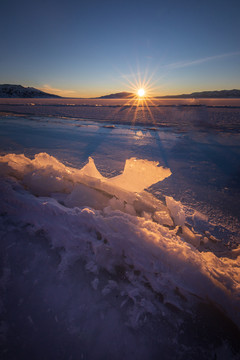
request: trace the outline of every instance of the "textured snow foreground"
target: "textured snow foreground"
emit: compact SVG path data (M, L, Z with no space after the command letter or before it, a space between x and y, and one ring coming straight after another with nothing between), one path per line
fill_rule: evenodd
M153 162L133 158L126 161L123 174L109 179L101 176L92 159L80 170L66 166L53 157L41 152L32 160L22 155L11 154L0 157L1 191L1 246L3 253L1 284L3 295L0 311L4 320L1 325L2 358L11 359L20 354L18 358L97 359L107 358L118 359L189 359L234 358L239 356L240 298L240 250L218 252L218 256L208 249L222 247L212 235L196 233L187 223L183 206L168 196L162 202L144 190L153 184L171 175L171 171Z

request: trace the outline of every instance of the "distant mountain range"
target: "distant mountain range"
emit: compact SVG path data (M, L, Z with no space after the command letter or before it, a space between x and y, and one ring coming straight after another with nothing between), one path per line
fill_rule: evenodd
M0 85L0 98L63 98L57 95L47 93L32 87L24 87L19 85L2 84L4 85ZM190 94L171 95L161 96L155 96L155 98L161 99L194 98L240 98L240 90L234 89L233 90L207 91L198 92L194 92ZM111 94L95 98L97 99L130 99L136 97L136 94L129 92L120 92Z
M118 92L120 93L116 93L107 95L105 95L97 98L100 99L120 99L131 98L137 96L133 93L129 92Z
M240 98L240 90L234 89L230 90L224 90L216 91L218 90L212 91L206 91L198 92L194 92L190 94L173 95L163 96L157 96L157 98Z
M16 85L4 84L0 86L0 98L62 98L59 96L55 95L44 92L39 90L32 87L24 87L20 85Z
M160 98L165 99L170 98L168 99L175 98L173 99L180 98L240 98L240 90L234 89L233 90L207 91L198 92L194 92L190 94L171 95L161 96L155 96L155 98L162 99ZM118 92L120 93L111 94L99 97L98 99L124 99L131 98L137 96L133 93L129 92Z

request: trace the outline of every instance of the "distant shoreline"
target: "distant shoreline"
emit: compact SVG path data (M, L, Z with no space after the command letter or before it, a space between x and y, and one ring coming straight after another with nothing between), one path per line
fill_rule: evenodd
M160 96L154 96L150 98L155 99L236 99L240 98L240 90L236 89L231 89L233 90L223 90L195 92L194 92L190 94L168 95ZM119 93L111 94L102 96L94 99L124 99L122 98L129 99L136 99L136 95L133 93L125 92L121 92Z
M132 92L128 92L124 91L105 95L98 97L85 98L81 97L63 97L56 95L47 93L32 87L24 87L20 85L0 84L0 98L3 99L38 99L71 99L88 100L95 99L121 100L137 100L138 98L136 94ZM189 94L169 95L146 97L142 99L181 99L240 99L240 90L236 89L230 90L220 90L208 91L194 92Z

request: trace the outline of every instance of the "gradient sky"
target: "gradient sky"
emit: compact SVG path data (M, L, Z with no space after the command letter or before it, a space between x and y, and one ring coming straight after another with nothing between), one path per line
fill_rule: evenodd
M240 88L240 0L210 0L206 1L194 0L189 1L169 0L122 1L40 0L0 0L0 47L1 51L0 62L0 83L19 84L26 86L31 86L60 95L72 97L91 97L119 91L129 90L128 81L134 81L135 77L151 76L155 94L162 95L184 93L195 91Z

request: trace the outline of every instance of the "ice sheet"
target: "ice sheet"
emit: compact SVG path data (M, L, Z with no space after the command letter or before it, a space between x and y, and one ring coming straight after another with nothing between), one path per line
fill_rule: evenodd
M232 126L238 122L238 110L225 108L168 108L158 112L159 118L177 131L161 130L158 126L124 126L116 123L123 121L129 107L119 112L120 107L82 107L88 117L95 116L98 122L104 113L108 116L116 111L115 125L110 127L105 123L53 116L56 111L61 114L64 107L31 106L39 115L42 110L51 116L3 116L0 122L1 153L9 155L1 157L0 168L1 177L0 192L1 279L0 284L2 294L0 338L5 359L20 357L47 358L97 359L101 358L128 359L181 359L237 358L239 354L239 259L240 249L237 245L239 230L238 182L239 136ZM79 116L82 108L70 105L69 113ZM185 121L176 123L176 116ZM124 175L124 163L127 158L126 170Z

